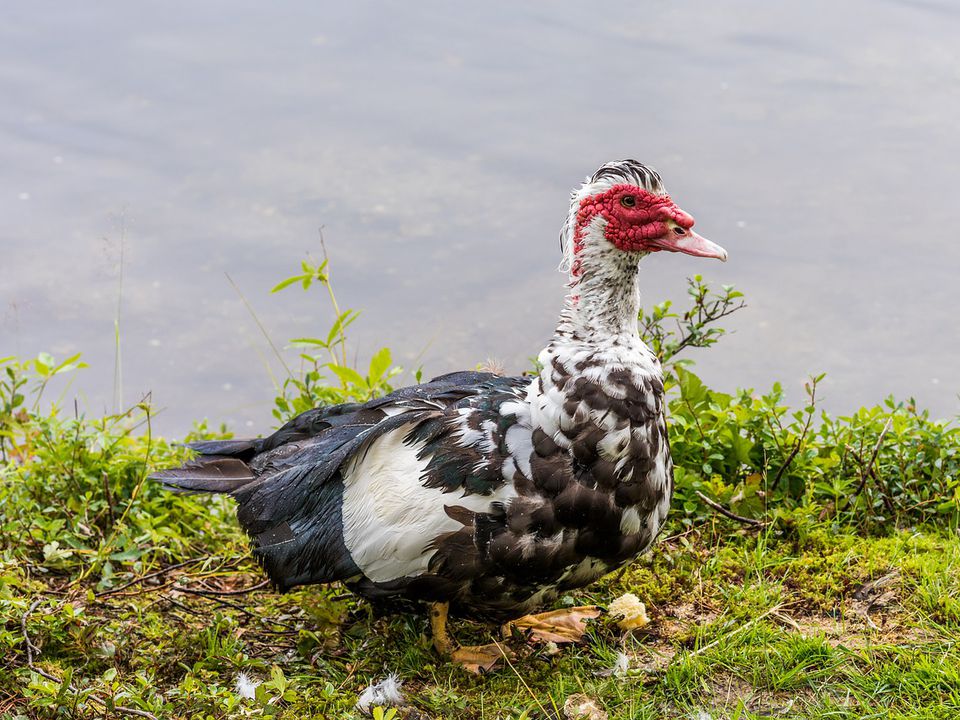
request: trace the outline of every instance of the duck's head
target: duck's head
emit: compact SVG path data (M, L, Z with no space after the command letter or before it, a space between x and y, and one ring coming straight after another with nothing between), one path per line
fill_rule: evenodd
M661 177L656 171L635 160L628 159L605 163L571 195L571 205L567 220L561 232L561 246L564 250L565 264L574 281L594 266L612 262L620 265L625 261L632 263L648 253L663 251L678 252L694 256L727 260L727 253L723 248L692 231L694 221L691 215L680 209L666 193Z

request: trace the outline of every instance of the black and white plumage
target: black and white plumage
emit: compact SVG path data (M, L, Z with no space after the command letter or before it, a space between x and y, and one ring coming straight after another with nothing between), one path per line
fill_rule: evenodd
M450 603L454 610L494 620L525 613L624 564L649 547L665 522L672 491L672 466L663 409L663 383L659 362L637 335L637 265L645 254L663 249L725 259L726 252L691 231L692 219L668 200L658 174L634 160L605 164L574 193L563 237L571 288L554 337L538 357L542 369L534 378L509 378L481 372L452 373L366 403L317 408L295 418L269 437L253 440L203 442L192 445L201 455L183 468L160 471L154 477L180 490L230 493L237 501L239 522L255 542L255 554L279 589L338 580L368 598L398 598Z

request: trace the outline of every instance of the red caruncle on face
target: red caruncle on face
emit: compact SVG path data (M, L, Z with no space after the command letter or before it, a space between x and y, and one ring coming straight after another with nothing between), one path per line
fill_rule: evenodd
M601 214L607 221L605 237L619 249L626 251L653 251L659 249L654 241L673 232L669 221L686 230L694 225L693 218L677 206L669 196L655 194L635 185L619 184L600 194L588 197L581 202L577 217L577 235L582 245L582 235L595 217Z

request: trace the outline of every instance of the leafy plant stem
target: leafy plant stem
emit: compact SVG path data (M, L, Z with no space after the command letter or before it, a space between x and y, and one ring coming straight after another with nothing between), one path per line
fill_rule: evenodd
M322 226L318 231L325 264L327 265L327 272L324 284L330 299L331 304L336 317L341 317L341 311L334 292L332 284L332 270L329 264L329 257ZM346 343L345 329L341 323L338 329L339 344L341 353L340 364L345 367L347 366Z
M258 328L289 377L293 379L294 375L289 367L261 321L243 293L231 277L229 273L225 272L225 277L236 292L251 316L254 322Z

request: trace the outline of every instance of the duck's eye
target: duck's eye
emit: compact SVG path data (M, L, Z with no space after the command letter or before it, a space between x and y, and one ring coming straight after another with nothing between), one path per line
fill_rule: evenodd
M632 195L626 195L621 198L621 205L625 207L631 208L636 206L636 197Z
M680 235L684 235L686 231L685 230L685 229L679 226L675 226L673 230L675 234Z

